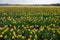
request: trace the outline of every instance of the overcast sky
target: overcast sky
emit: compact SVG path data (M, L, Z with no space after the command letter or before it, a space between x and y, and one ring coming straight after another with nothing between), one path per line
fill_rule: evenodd
M13 4L45 4L56 3L60 3L60 0L0 0L0 3L4 3Z

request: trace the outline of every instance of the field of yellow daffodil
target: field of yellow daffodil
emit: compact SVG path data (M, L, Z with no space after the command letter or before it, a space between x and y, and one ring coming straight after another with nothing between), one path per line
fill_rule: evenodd
M60 40L60 7L0 7L0 40Z

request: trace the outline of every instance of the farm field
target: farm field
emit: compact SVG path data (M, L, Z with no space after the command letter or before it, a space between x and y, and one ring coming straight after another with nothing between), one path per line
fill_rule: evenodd
M0 39L3 40L60 40L60 7L59 6L53 7L55 6L47 7L2 7L1 5L0 10Z

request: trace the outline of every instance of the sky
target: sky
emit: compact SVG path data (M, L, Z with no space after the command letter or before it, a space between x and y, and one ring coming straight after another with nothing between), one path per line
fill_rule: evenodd
M60 3L60 0L0 0L0 3L4 3L13 4L47 4L56 3Z

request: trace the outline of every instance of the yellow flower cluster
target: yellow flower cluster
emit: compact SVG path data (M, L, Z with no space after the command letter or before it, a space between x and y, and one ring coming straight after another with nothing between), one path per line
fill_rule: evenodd
M59 16L60 12L60 7L56 8L51 7L53 8L47 7L49 8L45 7L47 8L43 7L39 8L41 7L35 8L33 7L32 9L32 7L27 9L24 7L21 8L17 7L19 8L15 7L17 8L12 7L8 9L9 8L4 8L0 7L0 38L2 38L8 40L16 40L14 39L21 40L60 40L59 38L60 36L60 14ZM36 9L36 10L35 11L35 9Z

